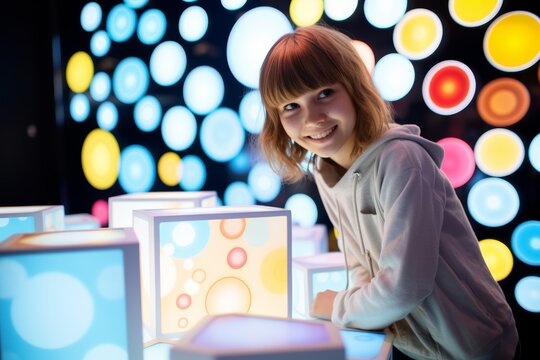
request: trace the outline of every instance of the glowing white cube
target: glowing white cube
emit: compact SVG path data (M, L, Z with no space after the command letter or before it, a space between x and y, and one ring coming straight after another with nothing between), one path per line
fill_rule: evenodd
M0 245L0 359L142 359L142 331L138 243L132 228L49 232L13 235Z
M0 207L0 243L12 235L17 234L24 233L43 232L64 229L64 207L61 205L54 205L52 206L26 206Z
M291 216L289 210L263 206L248 206L244 207L222 206L210 208L152 210L134 210L134 229L140 241L143 315L143 323L145 330L145 341L178 337L190 329L207 314L236 313L246 313L282 317L290 316L290 268Z
M171 348L170 355L170 360L219 360L224 359L261 360L275 359L286 360L336 360L345 359L344 348L339 329L330 322L279 318L241 314L210 316L204 319Z
M309 313L313 300L318 293L328 289L336 291L340 291L345 289L347 282L347 276L345 266L344 255L340 252L330 252L306 257L301 257L292 259L293 310L293 316L298 317L309 318Z
M97 229L101 227L100 223L98 218L90 214L84 213L78 214L72 214L66 215L64 220L65 224L65 230L78 230L93 229Z
M328 252L328 234L326 225L322 224L317 224L309 227L304 227L296 225L293 225L292 230L292 258L315 255Z
M198 191L189 192L177 191L175 192L156 192L134 193L115 196L108 199L109 207L109 227L113 228L120 227L132 227L133 210L152 209L187 208L204 207L213 207L217 205L217 195L215 191Z

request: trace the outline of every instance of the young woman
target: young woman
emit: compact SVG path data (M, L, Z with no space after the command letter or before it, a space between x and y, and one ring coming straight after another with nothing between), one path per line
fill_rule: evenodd
M261 147L270 164L285 180L296 181L305 176L303 161L308 161L328 216L339 232L341 245L353 283L341 292L327 291L318 294L313 304L312 316L330 319L338 326L365 329L389 328L395 335L394 344L400 351L415 359L512 359L519 340L512 312L499 286L493 278L482 257L476 237L455 191L439 168L444 154L440 146L420 136L420 129L414 125L399 125L393 122L391 111L374 86L369 74L347 36L335 30L315 25L284 35L270 50L261 68L259 88L266 112L266 120L259 139Z

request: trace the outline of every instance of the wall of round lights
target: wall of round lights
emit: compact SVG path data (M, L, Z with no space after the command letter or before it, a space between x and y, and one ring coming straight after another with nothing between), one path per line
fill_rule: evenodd
M531 105L531 93L520 74L537 66L535 85L540 84L540 19L536 13L520 10L503 12L503 0L449 0L446 8L451 17L425 8L418 8L404 0L291 0L287 8L268 6L249 7L247 0L221 0L221 7L234 22L231 28L221 29L229 34L220 55L226 62L226 72L205 62L203 57L186 52L187 45L204 41L211 23L221 21L205 2L179 1L174 16L147 0L127 0L114 2L87 2L80 9L80 31L91 35L88 49L82 48L69 54L64 73L69 92L68 119L76 123L95 122L96 128L88 133L82 145L81 161L85 179L92 188L105 191L118 183L124 192L152 191L157 184L188 191L204 189L208 176L221 176L207 173L211 162L224 164L239 177L224 186L222 202L228 205L268 203L292 209L293 221L306 227L315 224L322 209L308 193L297 193L285 199L279 197L285 186L261 159L253 155L248 139L259 134L264 118L257 83L260 66L271 45L282 35L300 26L313 24L321 20L336 27L360 14L374 31L392 30L393 51L374 56L375 43L366 42L359 31L353 43L372 75L375 84L386 101L397 102L418 91L425 106L439 121L456 114L475 111L484 131L472 141L449 135L435 140L446 150L442 168L455 188L468 189L464 205L476 225L495 229L512 223L520 211L525 194L512 183L512 174L526 166L536 173L540 171L540 135L537 130L530 140L512 128L526 117ZM515 227L510 239L480 239L481 250L494 277L499 281L509 277L517 260L528 266L540 266L540 223L537 212ZM464 61L437 56L452 34L445 33L450 20L466 31L483 32L483 59L499 75L490 79L478 78L478 72ZM540 277L533 275L520 278L513 294L520 307L531 312L540 312ZM149 50L149 58L127 54L112 67L99 66L114 47L126 42ZM140 142L119 147L119 124L127 123L142 134ZM145 145L144 134L159 134L167 151L153 153ZM106 223L107 217L103 199L96 199L91 210ZM230 73L244 91L232 94L232 85L224 80ZM168 91L178 99L172 107L162 101L162 94ZM431 64L427 72L418 72L421 61ZM231 105L224 100L230 97L239 101ZM159 94L148 90L159 87Z

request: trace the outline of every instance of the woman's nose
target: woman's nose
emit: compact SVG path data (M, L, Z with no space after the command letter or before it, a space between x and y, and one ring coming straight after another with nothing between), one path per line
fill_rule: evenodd
M306 123L319 123L324 122L327 117L327 114L324 108L317 106L311 106L306 113Z

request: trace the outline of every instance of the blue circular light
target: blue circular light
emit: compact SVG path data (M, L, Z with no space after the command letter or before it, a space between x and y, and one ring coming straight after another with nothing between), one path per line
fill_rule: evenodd
M185 103L195 114L204 115L216 109L222 102L224 95L224 83L222 78L218 71L211 67L207 66L199 66L191 71L186 77L183 88L183 94Z
M129 7L122 4L118 4L112 8L107 18L106 24L106 28L111 40L118 42L123 42L129 39L133 34L135 30L136 26L137 19L135 11Z
M244 174L248 172L250 168L250 159L249 155L247 151L241 151L240 153L229 162L229 166L232 171L237 174Z
M178 82L184 73L187 65L187 59L185 51L181 45L173 41L166 41L157 46L152 53L150 60L150 72L152 77L157 84L164 86L169 86Z
M536 276L527 276L518 281L516 285L514 293L517 301L520 306L527 311L536 313L540 312L540 277Z
M376 63L373 74L373 80L382 97L388 101L395 101L400 99L407 95L413 86L415 78L415 72L411 61L401 54L393 53L384 56Z
M91 83L89 91L92 98L96 101L100 102L105 100L110 95L111 89L111 81L109 75L103 72L99 72L94 75Z
M472 217L479 223L485 226L494 227L501 226L506 224L513 220L519 210L520 202L518 194L514 187L508 181L498 178L485 178L475 183L470 190L467 201L469 211Z
M246 131L253 134L259 134L264 124L265 118L265 113L259 91L255 90L247 93L242 99L239 106L239 113L242 124Z
M540 265L540 221L530 220L518 225L512 234L511 241L511 246L514 253L520 260L529 265L538 266Z
M89 2L82 8L80 19L82 28L86 31L89 32L96 30L101 22L102 18L102 10L99 4L95 2Z
M86 95L82 94L77 94L72 97L70 104L70 114L73 119L77 122L81 122L85 121L88 117L90 110L90 104L88 99Z
M248 183L253 192L254 195L257 200L263 202L269 202L275 199L281 190L281 178L272 170L268 164L264 163L257 163L251 170L248 175Z
M115 105L111 102L108 101L103 103L98 107L97 112L97 123L100 128L104 130L109 131L113 130L116 126L118 122L118 111Z
M407 0L388 0L384 1L378 0L366 0L364 3L364 13L368 22L378 28L389 28L397 24L404 15L407 8Z
M144 147L140 145L130 145L123 150L121 154L120 163L119 176L118 180L123 190L127 193L142 192L146 192L150 190L155 180L156 174L155 162L150 152Z
M229 184L225 190L224 195L224 201L225 205L230 206L246 206L255 204L255 199L252 193L250 187L245 183L240 181L236 181Z
M144 7L148 2L148 0L124 0L125 4L131 8L136 9Z
M161 105L155 96L147 95L141 99L135 104L134 111L134 120L136 125L141 131L148 132L155 130L158 126L161 119L162 113L162 109Z
M181 162L181 172L182 176L179 184L181 188L187 191L196 191L201 190L206 180L206 169L204 164L202 160L198 157L194 155L188 155L183 158Z
M166 18L162 11L155 9L149 9L142 14L139 20L137 28L137 34L140 41L144 44L149 45L154 44L161 40L165 33L166 28L167 24Z
M309 227L315 225L317 221L318 216L318 212L317 207L313 199L305 194L300 193L292 195L285 203L285 208L291 211L292 223L304 227Z
M247 1L248 0L221 0L221 3L224 8L231 11L240 9Z
M107 54L110 48L110 40L109 36L106 31L101 30L94 33L91 38L90 43L90 47L92 54L98 57L101 57Z
M185 150L191 146L196 137L197 129L197 124L194 116L186 107L180 106L174 106L165 113L163 117L161 131L165 144L171 149L177 151Z
M532 166L539 172L540 172L540 133L533 138L533 139L530 144L529 148L528 153L529 160Z
M240 122L238 115L232 110L227 108L219 108L204 118L201 127L200 136L200 140L203 150L209 158L217 162L225 162L231 160L240 153L245 141L245 134Z
M159 224L160 238L160 246L169 245L173 245L174 247L173 257L180 259L188 259L195 256L205 249L210 238L210 224L208 220L199 220L197 221L174 221L162 222Z
M134 57L130 57L121 61L117 66L113 74L113 91L118 100L127 104L131 104L134 103L146 93L149 83L149 77L147 67L143 61Z
M207 30L208 26L208 16L206 12L202 7L196 6L192 6L183 11L180 17L178 26L180 34L184 40L191 42L197 41L201 39L205 34Z

